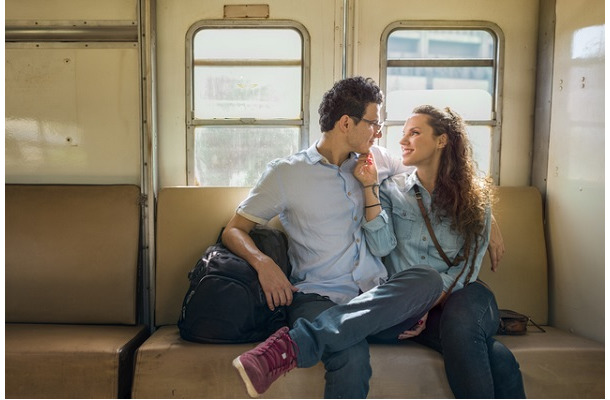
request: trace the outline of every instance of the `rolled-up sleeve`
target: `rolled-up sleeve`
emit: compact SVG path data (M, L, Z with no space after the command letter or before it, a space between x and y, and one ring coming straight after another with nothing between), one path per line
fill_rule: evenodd
M249 196L241 202L236 211L240 215L254 222L261 224L265 224L272 218L280 213L284 208L283 191L281 181L281 170L283 166L280 159L269 162L266 169L257 183L250 192Z
M365 235L367 245L372 254L376 256L381 257L388 255L397 245L397 241L394 232L391 214L391 202L385 193L381 192L381 196L382 210L377 217L370 221L363 220L363 225L362 225Z

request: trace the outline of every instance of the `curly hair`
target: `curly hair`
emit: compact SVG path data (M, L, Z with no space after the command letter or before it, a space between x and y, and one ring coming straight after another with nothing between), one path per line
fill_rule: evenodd
M381 104L383 101L383 94L380 88L373 79L357 76L337 81L333 87L324 94L323 98L318 110L320 116L319 120L321 131L326 132L332 130L336 122L344 115L360 118L363 116L367 105L371 103Z
M447 134L447 143L442 153L438 173L432 198L432 211L438 217L448 217L451 221L451 228L465 239L465 261L464 268L450 287L448 293L452 290L468 264L470 257L470 245L474 242L474 252L465 283L469 281L474 271L475 259L485 226L485 217L487 208L491 207L494 199L494 187L490 178L480 176L477 172L477 167L472 155L472 148L463 119L455 112L448 107L443 110L429 105L424 105L415 108L412 114L422 114L428 116L428 124L432 127L435 136Z

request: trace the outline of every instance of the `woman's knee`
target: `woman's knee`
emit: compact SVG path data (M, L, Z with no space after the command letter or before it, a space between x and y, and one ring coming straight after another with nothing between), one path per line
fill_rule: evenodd
M496 302L493 293L481 285L474 283L450 295L444 306L441 323L448 329L455 330L474 330L487 336L492 336L496 332L499 321L499 315Z
M505 345L495 339L491 339L488 345L490 360L493 370L502 376L509 376L518 372L520 367L519 364L514 355Z

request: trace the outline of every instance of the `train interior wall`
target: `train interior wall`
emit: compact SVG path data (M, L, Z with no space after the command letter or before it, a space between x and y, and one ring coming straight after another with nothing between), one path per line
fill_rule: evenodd
M498 0L491 3L483 0L451 0L422 2L357 0L345 2L353 7L353 23L347 36L343 34L343 0L317 0L309 2L269 0L270 18L295 20L306 27L311 37L310 144L320 137L317 121L317 107L323 92L342 76L343 38L348 37L347 74L379 77L379 37L385 26L397 20L482 20L495 22L505 34L503 113L500 184L505 186L532 185L532 173L542 171L542 187L545 197L551 324L605 343L605 291L604 208L605 176L604 95L605 31L604 4L603 0ZM130 183L141 184L148 168L154 170L153 192L158 187L186 185L185 35L191 25L201 19L223 19L223 5L250 3L244 0L173 1L169 0L112 0L101 2L90 0L27 1L6 0L4 21L8 25L98 23L139 24L139 7L154 11L154 58L156 93L154 104L154 141L142 126L153 122L145 119L142 70L148 67L141 59L142 35L131 42L7 42L5 49L5 183ZM537 75L541 54L553 55L547 75ZM152 142L158 155L152 166L147 162L146 149ZM536 117L544 114L548 120L544 131L537 131ZM545 166L532 171L532 159L545 158ZM552 21L551 27L539 25L541 11ZM534 144L539 137L547 138L541 152Z

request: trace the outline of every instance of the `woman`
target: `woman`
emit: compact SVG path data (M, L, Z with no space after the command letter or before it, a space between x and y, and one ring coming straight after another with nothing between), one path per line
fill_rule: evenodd
M375 163L372 156L362 157L353 173L364 187L366 221L363 225L368 246L373 254L384 257L386 267L391 275L418 265L428 265L437 270L443 279L443 293L436 305L421 322L420 326L400 334L399 339L410 338L443 353L448 381L456 398L525 398L519 366L509 349L493 338L499 324L498 308L492 292L477 277L489 239L491 215L492 187L488 179L480 178L477 173L465 127L461 117L448 108L444 111L430 106L419 106L405 123L401 144L403 164L416 167L415 173L398 175L382 183L380 199ZM425 215L429 220L430 228L426 226Z

